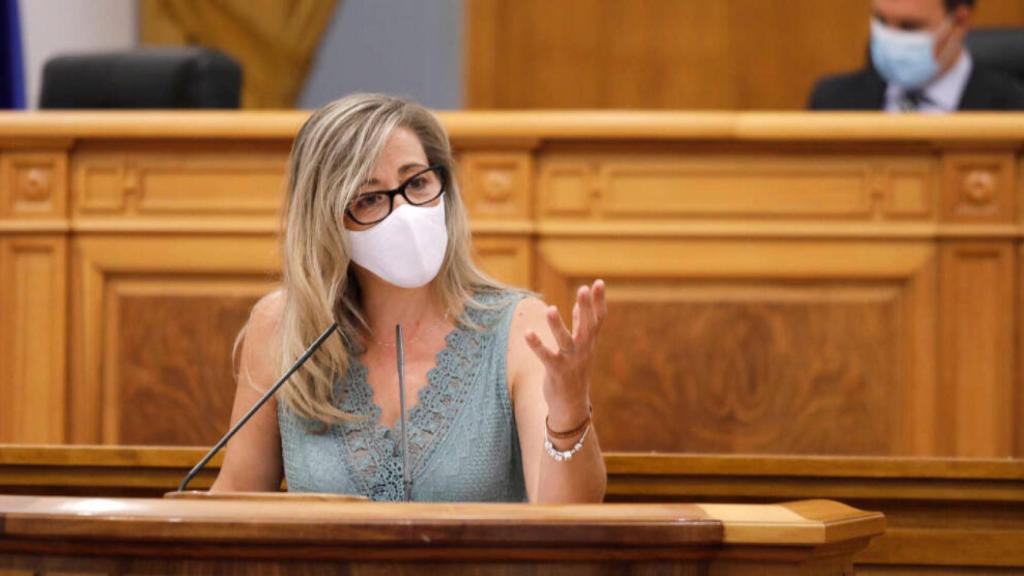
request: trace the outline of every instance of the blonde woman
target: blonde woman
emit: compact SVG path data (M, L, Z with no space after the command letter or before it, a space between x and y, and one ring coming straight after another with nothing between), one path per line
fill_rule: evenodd
M313 112L296 137L290 158L284 227L282 288L264 297L254 308L243 335L232 421L236 421L332 321L340 329L230 443L213 491L275 491L285 476L289 490L360 494L375 500L402 500L404 493L394 327L403 326L412 500L425 501L599 502L605 493L606 473L590 413L589 366L606 308L602 281L579 288L570 331L553 308L521 291L506 288L479 271L472 262L465 206L453 177L453 161L447 136L435 117L417 103L384 95L354 94Z

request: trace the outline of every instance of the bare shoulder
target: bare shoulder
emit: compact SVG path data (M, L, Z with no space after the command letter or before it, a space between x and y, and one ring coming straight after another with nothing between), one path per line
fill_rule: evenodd
M535 297L528 297L517 302L509 327L508 358L509 382L513 388L523 374L539 367L539 362L527 343L525 337L527 333L534 332L546 343L553 346L553 340L547 321L547 311L550 305Z
M240 383L246 382L258 389L264 388L277 370L274 360L277 356L274 347L277 340L277 334L284 309L285 297L284 290L278 289L262 297L254 306L240 339Z
M285 293L284 289L277 289L263 296L253 307L250 318L250 322L272 325L276 326L279 322L283 313L285 302Z
M285 302L285 293L283 289L277 289L263 296L252 308L249 319L245 328L245 341L255 340L265 343L270 342L270 337L275 335L283 315Z
M514 338L520 341L529 329L540 333L540 328L546 325L546 316L548 305L543 301L538 298L530 296L521 300L516 304L510 324L509 335L510 341Z

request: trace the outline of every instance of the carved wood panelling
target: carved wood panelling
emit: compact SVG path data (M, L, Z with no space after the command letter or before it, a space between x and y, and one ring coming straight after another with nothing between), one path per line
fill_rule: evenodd
M934 403L920 400L934 395L932 307L935 282L933 249L921 244L841 244L590 240L541 242L539 288L568 315L575 286L600 275L609 282L610 313L595 364L592 394L604 447L609 450L640 450L747 453L796 453L933 455Z
M952 221L973 221L1012 222L1015 216L1014 171L1015 166L1013 153L1007 152L987 154L949 153L943 156L944 193L943 198L943 218Z
M1016 248L1016 286L1014 292L1013 302L1016 307L1016 312L1013 316L1014 320L1013 334L1016 341L1014 351L1016 359L1014 363L1013 388L1016 396L1013 405L1014 415L1011 420L1014 432L1014 458L1024 459L1024 426L1020 425L1024 420L1024 336L1021 332L1021 326L1024 326L1024 244L1017 243ZM1021 175L1024 181L1024 170Z
M115 352L104 378L104 426L108 441L134 445L211 445L227 430L235 388L232 365L232 346L253 305L268 289L266 282L257 279L218 280L113 279L108 286L108 339L103 345Z
M531 277L532 256L530 242L526 239L514 237L478 235L473 238L474 257L476 261L483 271L500 281L518 287L528 288L532 286Z
M655 153L642 156L599 156L592 158L558 157L541 163L540 176L543 193L537 196L542 217L594 216L614 219L727 218L817 218L865 220L883 216L924 219L931 215L935 192L934 163L911 159L851 158L825 156L781 159L756 156L669 156Z
M84 237L75 242L72 274L73 318L71 437L76 442L111 443L141 441L160 443L193 442L200 438L208 441L216 427L222 426L223 397L233 395L228 352L250 304L273 287L279 264L273 237L220 237L138 238L128 245L115 236ZM199 414L194 411L208 401L208 413ZM164 423L144 421L163 413ZM143 399L153 403L142 406L133 404ZM207 416L212 422L199 423Z
M940 368L940 411L942 426L940 437L948 451L960 457L1010 457L1014 446L1015 397L1013 372L1015 363L1014 350L1015 256L1012 248L1005 243L949 243L942 247L939 321L941 337L938 361Z
M110 214L158 217L190 215L253 216L274 216L279 209L283 192L287 150L278 146L270 147L263 145L248 149L237 146L228 146L223 150L207 150L184 147L177 150L126 152L122 151L90 150L78 155L73 165L75 210L79 216Z
M566 216L586 216L596 207L602 190L596 186L594 170L589 162L582 161L554 161L543 164L540 176L540 190L544 192L537 195L541 215Z
M872 194L883 199L884 211L885 215L892 218L924 219L934 214L937 194L937 169L935 161L923 160L902 160L904 161L887 163L876 181L876 185L871 190Z
M465 191L463 196L471 215L475 219L525 219L530 216L532 175L532 157L529 153L485 152L461 153L459 160L461 167L461 188Z
M0 364L0 442L19 442L58 443L66 440L64 418L67 375L66 360L67 282L66 239L42 236L0 236Z
M63 218L66 214L67 192L67 166L66 155L63 151L53 152L34 152L6 152L0 155L0 217L37 218Z
M452 113L441 116L460 155L460 180L473 225L475 256L483 268L505 282L540 289L568 315L574 287L599 275L608 281L614 312L600 353L598 415L607 447L868 454L1024 457L1024 337L1023 216L1016 214L1024 188L1019 121L985 116L928 120L817 115L675 114ZM194 436L171 436L172 422L187 422L201 398L210 421L224 417L221 390L235 328L251 301L274 282L276 234L287 151L304 112L267 115L127 113L98 124L95 115L59 115L1 123L0 191L0 436L17 441L163 441L206 443L212 429L194 428ZM649 447L623 418L631 402L650 413ZM166 382L175 382L164 406L152 402ZM158 407L170 414L166 423L154 423ZM208 345L183 342L195 333Z
M606 425L616 432L607 442L613 450L724 453L847 454L890 454L900 443L898 424L908 407L889 397L906 395L897 370L900 359L899 288L834 286L827 283L791 287L770 282L715 284L688 283L659 288L619 282L607 339L601 345L595 370L603 376L595 385L594 400Z

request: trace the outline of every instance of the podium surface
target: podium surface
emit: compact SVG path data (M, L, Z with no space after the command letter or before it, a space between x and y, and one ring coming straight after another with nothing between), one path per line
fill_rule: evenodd
M75 572L94 574L281 574L534 574L541 573L722 574L853 574L852 556L884 529L884 516L824 499L773 505L677 504L622 504L578 505L382 503L298 499L266 500L85 498L33 496L0 496L0 574Z

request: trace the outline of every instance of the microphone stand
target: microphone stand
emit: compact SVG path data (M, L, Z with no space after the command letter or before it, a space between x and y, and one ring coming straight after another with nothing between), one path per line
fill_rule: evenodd
M181 482L177 490L179 493L185 491L188 484L226 444L301 366L316 352L326 339L338 329L337 323L332 323L309 347L289 369L218 442L207 453L191 470Z
M403 482L404 500L407 502L411 501L412 482L410 469L406 409L406 398L404 368L404 353L402 327L399 323L396 327L396 354L400 400L401 442L401 447L403 458Z

